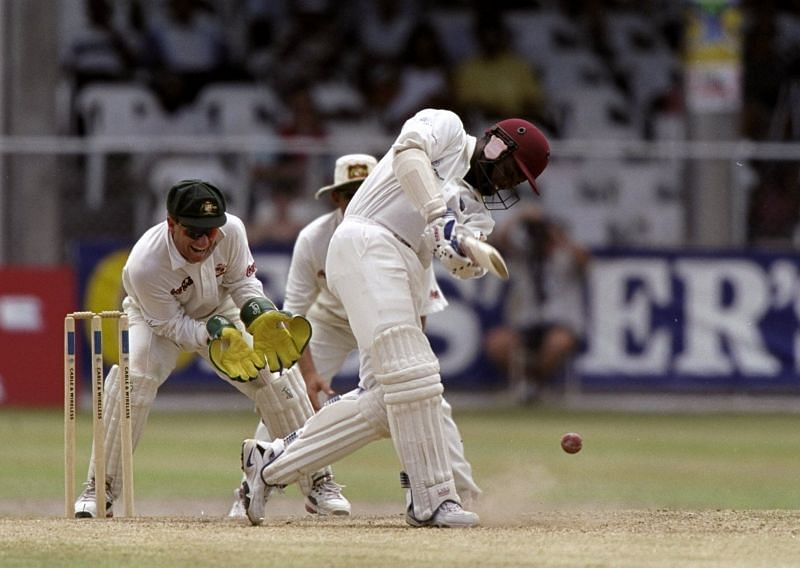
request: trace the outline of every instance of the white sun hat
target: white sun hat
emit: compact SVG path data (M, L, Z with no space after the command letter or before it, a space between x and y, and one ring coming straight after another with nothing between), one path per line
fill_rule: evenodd
M365 154L351 154L342 156L336 160L334 175L334 183L330 185L322 187L316 192L315 197L317 199L335 190L342 189L352 185L356 187L367 177L377 164L377 160L373 156Z

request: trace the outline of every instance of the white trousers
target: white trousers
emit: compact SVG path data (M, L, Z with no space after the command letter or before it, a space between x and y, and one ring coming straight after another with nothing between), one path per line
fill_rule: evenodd
M315 366L320 375L330 382L341 369L348 355L357 348L357 342L347 323L338 322L330 318L321 317L312 309L308 315L313 331L310 347ZM471 465L465 455L461 434L452 416L452 409L447 400L442 400L443 426L456 488L462 499L467 503L476 502L482 491L473 479ZM373 376L359 381L362 390L372 390L380 388ZM261 439L266 439L270 436L260 428L255 437ZM365 358L369 358L368 353Z
M428 276L415 252L400 241L387 229L369 221L346 217L336 231L329 246L326 267L328 286L344 305L361 354L369 353L375 338L383 331L401 325L421 326L421 314L424 301L428 292ZM372 369L361 360L361 378L373 376Z
M367 220L347 216L335 233L329 246L326 268L329 288L341 301L347 312L349 323L359 348L361 387L368 390L382 387L376 383L370 354L376 337L386 330L405 325L421 328L421 316L430 288L430 274L422 264L415 252L385 228ZM464 457L459 432L449 413L449 406L443 400L443 431L447 440L442 440L440 445L448 444L450 457L454 464L458 489L470 493L468 497L475 497L480 491L472 480L469 464Z

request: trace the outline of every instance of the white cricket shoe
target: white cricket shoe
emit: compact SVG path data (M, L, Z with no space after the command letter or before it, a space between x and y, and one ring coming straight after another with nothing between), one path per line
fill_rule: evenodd
M477 514L465 510L455 501L447 500L442 503L430 519L422 520L416 519L413 514L413 507L408 507L406 515L406 520L409 525L416 527L464 528L476 526L479 522L479 518Z
M247 516L245 502L245 492L244 481L243 484L238 487L234 490L234 501L228 514L228 518L244 518Z
M305 508L307 512L324 516L330 515L339 516L348 516L351 512L351 504L342 494L343 487L335 482L331 473L325 473L313 479L313 484L311 489L305 500Z
M85 488L76 501L74 507L74 513L76 518L96 518L97 516L95 479L91 478L85 485ZM113 497L110 490L110 485L106 483L106 517L113 517Z
M283 440L277 439L272 442L268 442L252 439L245 439L242 444L241 461L245 479L242 485L244 492L244 504L247 516L252 525L260 525L263 521L265 516L264 512L266 503L271 493L277 486L267 485L261 475L262 469L280 455L284 450Z

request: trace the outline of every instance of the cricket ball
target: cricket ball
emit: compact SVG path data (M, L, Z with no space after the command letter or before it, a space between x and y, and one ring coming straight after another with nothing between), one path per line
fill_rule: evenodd
M570 454L574 454L578 452L582 449L582 438L580 434L572 432L564 434L561 439L561 446L564 451Z

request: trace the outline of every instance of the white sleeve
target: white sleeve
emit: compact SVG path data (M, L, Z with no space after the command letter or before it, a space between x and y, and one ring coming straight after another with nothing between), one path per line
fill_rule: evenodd
M262 283L256 276L257 268L247 238L244 226L240 219L229 215L225 226L226 236L221 245L227 248L227 270L223 278L223 285L231 296L236 306L241 308L246 301L254 297L261 297L265 296Z
M187 350L194 350L206 344L208 336L204 323L187 316L182 305L171 295L169 282L162 281L157 273L153 274L144 266L131 267L127 265L123 270L123 281L126 292L138 305L146 324L156 335L168 338Z
M283 309L293 314L305 315L319 294L320 290L317 280L317 271L315 267L312 243L309 239L307 234L301 231L296 241L291 260L286 287Z
M438 182L435 177L430 159L423 150L416 148L405 148L395 153L393 164L394 173L402 189L426 223L443 216L446 212L446 207Z
M442 174L436 171L433 164L446 156L451 156L460 152L466 143L467 136L460 118L450 111L427 109L418 113L406 122L392 148L393 156L393 170L403 190L427 223L444 214L446 207L446 196L442 189Z
M495 222L482 200L471 187L460 181L452 181L443 188L445 196L447 207L455 212L457 222L464 225L477 236L489 237L495 226Z
M394 157L392 167L402 190L425 221L429 223L445 214L446 207L441 188L441 182L434 171L433 162L462 143L465 135L461 120L454 112L428 109L420 112L408 119L392 147Z
M427 109L419 112L404 123L403 127L392 147L392 152L396 154L404 149L415 148L423 150L432 162L444 155L463 145L466 134L460 119L455 113L445 110Z

